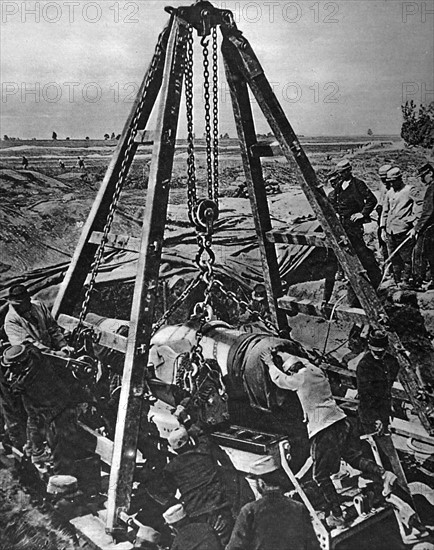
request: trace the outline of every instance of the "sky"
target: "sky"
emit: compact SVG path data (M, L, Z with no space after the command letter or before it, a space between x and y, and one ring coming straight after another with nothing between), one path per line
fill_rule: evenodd
M366 135L368 128L376 134L399 134L402 121L400 105L411 98L417 103L434 101L434 1L363 0L231 1L213 2L216 7L232 10L238 27L251 44L289 120L299 135ZM154 51L158 36L169 18L163 7L189 5L190 1L152 0L117 1L113 0L1 1L1 135L27 138L50 139L54 130L60 138L102 138L105 133L121 133L135 96ZM219 68L220 132L235 136L232 108L221 62ZM195 40L195 123L197 136L203 131L202 69L199 39ZM266 133L270 130L256 103L252 101L257 133ZM182 108L177 137L185 137L185 112ZM155 120L154 115L148 125L150 130Z

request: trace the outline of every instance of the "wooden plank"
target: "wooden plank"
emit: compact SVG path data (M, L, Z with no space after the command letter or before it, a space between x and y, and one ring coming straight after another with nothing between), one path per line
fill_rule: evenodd
M281 156L283 155L281 148L278 144L257 143L250 146L250 151L251 155L255 158Z
M166 220L171 176L172 172L185 63L185 52L188 29L176 16L172 22L171 34L168 41L154 143L142 230L141 240L132 305L129 333L119 402L107 504L107 529L111 534L124 529L119 520L118 513L129 509L130 504L138 436L144 406L149 408L149 402L145 403L146 395L151 394L145 378L146 371L142 366L147 364L156 296Z
M327 244L324 235L312 233L308 234L298 233L291 231L288 227L288 229L273 230L266 233L267 242L278 243L291 244L312 246L321 247L327 247Z
M319 303L308 300L300 300L294 297L288 296L283 296L277 300L280 308L295 313L299 313L315 317L326 318ZM359 308L351 308L343 306L338 306L334 312L333 319L356 323L366 324L369 322L366 314L364 310ZM326 306L327 313L331 314L334 304L330 303Z
M88 543L93 550L131 550L134 548L134 544L128 541L120 542L114 541L112 537L105 530L104 523L98 518L91 514L80 516L71 519L70 523L81 537Z
M127 348L127 338L113 333L102 330L94 325L84 322L84 326L92 328L96 335L97 343L101 345L123 353L125 353ZM58 324L63 328L71 332L78 324L78 319L74 317L64 314L60 314L57 320Z
M140 239L131 236L115 234L109 233L106 243L106 246L114 249L127 251L132 252L138 252L140 249ZM99 231L94 231L89 239L89 243L99 245L102 239L103 233Z

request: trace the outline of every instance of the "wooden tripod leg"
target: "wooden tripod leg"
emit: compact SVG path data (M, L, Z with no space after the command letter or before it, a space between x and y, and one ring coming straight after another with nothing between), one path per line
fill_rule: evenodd
M107 523L106 528L108 532L114 533L121 528L118 520L120 512L127 512L129 508L142 406L147 394L147 385L145 379L159 271L169 195L169 187L172 170L185 60L185 47L188 28L175 17L168 43L161 94L161 100L156 129L156 133L144 216L127 347L118 412L108 495Z
M53 315L57 318L60 313L71 315L79 297L95 256L98 245L89 242L93 232L101 231L105 226L120 175L125 179L139 144L134 141L135 135L135 129L145 129L161 86L166 48L171 26L171 21L160 36L159 43L142 83L129 116L126 122L120 139L113 155L98 193L83 229L71 263L57 295L53 308Z
M239 72L230 57L225 56L223 51L224 62L227 79L229 86L243 164L259 246L265 286L267 290L268 302L274 322L283 334L288 333L288 324L286 314L277 305L277 300L282 294L282 287L274 244L267 241L265 233L272 229L270 215L260 159L252 156L252 148L257 142L253 117L246 83L244 78Z

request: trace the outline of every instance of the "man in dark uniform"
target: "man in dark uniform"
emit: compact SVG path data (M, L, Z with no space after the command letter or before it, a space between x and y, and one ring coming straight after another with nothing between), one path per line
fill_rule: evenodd
M187 513L193 521L200 523L204 522L209 524L215 531L224 546L228 542L233 525L233 519L230 505L218 467L218 462L222 463L223 458L229 459L219 447L212 444L211 440L205 435L191 437L184 426L177 427L169 434L168 441L172 449L176 454L163 471L163 482L167 489L173 494L179 489Z
M222 546L219 539L212 528L206 523L199 523L192 521L188 516L182 504L176 504L170 508L163 514L163 518L169 526L171 530L175 535L171 548L171 550L222 550Z
M261 495L258 500L248 503L242 508L238 517L230 540L225 550L319 550L320 546L315 534L306 507L285 496L282 487L282 480L284 473L271 456L263 456L250 466L249 476L256 487L257 493Z
M363 181L353 176L352 171L352 167L349 161L345 159L339 162L336 167L336 171L341 177L330 194L329 199L335 209L352 245L368 275L373 287L377 288L382 279L381 271L376 261L373 251L367 247L363 237L364 233L363 224L370 220L369 216L375 208L377 201L375 196ZM358 306L357 298L354 294L349 301L349 306Z
M412 234L416 241L414 256L415 283L421 283L423 279L423 275L422 270L423 260L427 260L431 273L431 278L427 289L431 290L434 289L434 168L431 164L427 163L419 169L418 174L422 181L427 187L424 198L422 212L413 229Z
M376 433L380 435L387 433L392 406L392 399L391 390L399 370L399 365L396 358L387 352L388 344L388 338L385 332L377 330L372 330L368 339L368 350L360 359L357 366L357 382L359 402L358 413L363 433Z
M47 439L52 452L54 474L74 474L74 461L86 457L78 430L76 414L76 405L85 400L76 386L72 375L65 369L53 366L47 357L31 344L23 344L9 347L3 352L2 365L4 378L11 392L21 394L25 410L29 416L34 415L42 416L45 423Z

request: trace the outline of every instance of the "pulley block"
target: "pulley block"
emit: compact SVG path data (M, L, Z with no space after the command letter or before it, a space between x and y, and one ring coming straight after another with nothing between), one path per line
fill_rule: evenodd
M214 229L214 222L218 219L219 213L218 207L216 203L212 200L208 199L203 199L198 202L193 212L193 222L197 230L201 232L205 232L208 234L212 234Z

